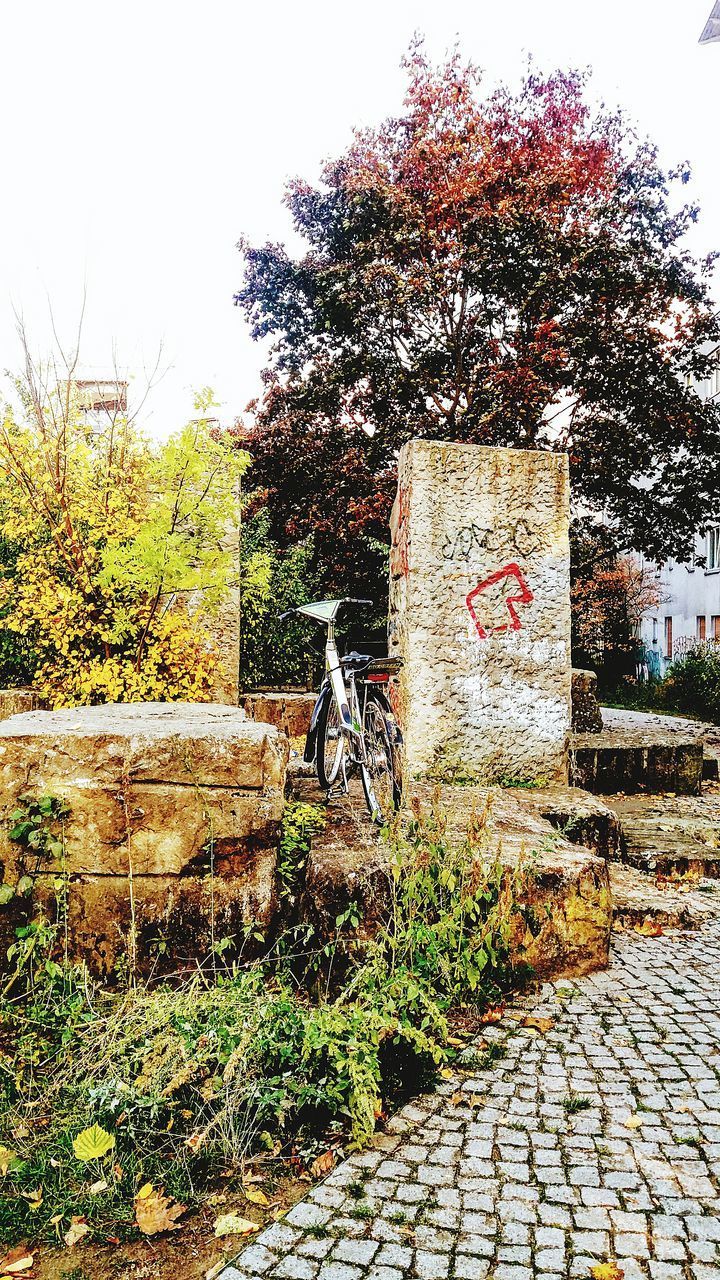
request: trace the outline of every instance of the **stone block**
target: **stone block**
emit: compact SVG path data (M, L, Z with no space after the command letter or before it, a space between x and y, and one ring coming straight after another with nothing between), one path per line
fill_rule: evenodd
M244 875L229 878L219 875L152 875L120 876L75 875L69 878L67 889L67 920L71 954L84 960L94 974L110 976L122 956L134 955L138 973L173 971L209 958L213 941L229 936L247 959L250 949L242 946L248 922L261 931L271 924L276 909L275 850L267 849L248 855ZM57 890L54 876L37 877L34 896L54 913ZM232 951L224 959L232 959Z
M400 451L398 492L391 522L390 644L405 661L396 692L396 708L404 730L407 774L419 777L459 770L481 780L566 780L571 708L568 463L566 455L413 440Z
M35 791L64 783L90 785L128 781L207 787L222 786L258 790L272 789L284 785L288 748L277 733L268 732L267 725L249 722L241 709L217 704L149 703L117 704L18 715L3 723L0 732L0 790L22 772L26 773L25 789Z
M580 669L572 669L572 728L575 733L600 733L603 728L603 718L597 695L597 677L594 671Z
M22 714L0 724L0 857L4 881L14 884L23 873L34 876L38 895L51 898L59 870L67 878L71 951L106 970L112 966L132 915L137 936L134 948L142 968L151 936L172 938L161 953L169 964L188 957L202 958L207 937L241 933L243 925L267 926L274 912L276 848L283 810L288 741L275 727L248 721L242 709L218 705L149 703ZM62 797L70 811L64 823L62 859L40 864L6 834L7 818L23 795Z
M300 737L307 734L317 695L311 692L289 691L263 691L245 693L241 698L241 705L251 719L276 726L291 738Z
M36 691L31 688L18 688L0 689L0 722L21 713L33 711L39 708L41 704L40 698Z
M479 856L490 863L496 856L506 868L523 867L523 892L512 919L510 942L514 963L530 965L539 977L556 977L586 973L607 966L612 922L612 909L607 862L553 828L540 811L546 805L533 803L531 793L516 789L421 784L410 786L407 799L411 812L442 814L444 837L452 845L464 843L469 828L480 821L484 834ZM387 848L370 825L356 819L362 800L351 791L351 797L328 808L325 831L314 838L307 862L305 885L298 902L298 919L312 923L321 936L334 936L336 916L350 900L361 908L360 938L374 932L379 922L388 917L392 901L392 881ZM309 786L299 794L302 799L313 798Z
M681 795L698 795L701 789L703 766L703 742L699 736L683 738L677 734L651 727L643 729L605 729L600 733L573 734L571 742L571 780L574 786L599 794L672 792Z

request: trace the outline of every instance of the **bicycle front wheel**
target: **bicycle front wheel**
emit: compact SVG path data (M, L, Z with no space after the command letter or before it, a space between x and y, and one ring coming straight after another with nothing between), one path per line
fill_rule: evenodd
M398 744L399 733L391 712L377 696L368 691L364 719L364 734L366 761L360 769L366 801L372 820L380 824L388 821L393 811L399 807L401 801L402 787Z
M325 700L318 718L318 744L316 764L318 779L322 788L329 791L336 781L340 770L345 744L344 736L342 731L340 715L335 699L331 694Z

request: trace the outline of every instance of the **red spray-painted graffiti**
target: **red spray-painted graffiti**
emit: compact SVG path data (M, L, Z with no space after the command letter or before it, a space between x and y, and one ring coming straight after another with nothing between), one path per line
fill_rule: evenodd
M390 556L390 569L393 577L407 576L409 572L409 529L410 489L401 483L398 492L391 517L391 524L392 542Z
M522 622L514 605L529 604L534 598L533 592L528 585L517 563L510 563L497 571L478 584L466 597L466 603L480 638L485 639L491 634L501 633L511 630L521 630ZM509 582L514 594L506 594L504 601L511 619L505 623L487 628L481 624L476 603L481 594L505 579L515 579L515 583Z

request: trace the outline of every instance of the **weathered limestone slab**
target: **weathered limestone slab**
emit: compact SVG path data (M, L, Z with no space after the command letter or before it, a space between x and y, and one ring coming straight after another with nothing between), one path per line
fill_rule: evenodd
M618 816L622 831L621 854L622 860L640 870L666 876L687 874L715 878L720 877L720 795L711 793L698 796L676 795L671 796L643 795L608 797L607 802Z
M38 895L51 896L56 873L68 877L71 947L76 955L99 958L107 968L128 936L128 922L132 916L136 935L133 946L141 965L152 960L143 948L144 928L163 931L165 960L172 965L183 956L202 958L203 938L227 924L267 926L276 906L274 878L278 832L283 811L288 742L273 726L248 721L242 709L219 705L146 703L27 713L0 724L0 860L4 882L14 884L23 874L33 875ZM25 795L62 797L70 811L64 825L62 858L39 866L6 833L8 816Z
M566 455L413 440L400 451L398 492L391 522L390 644L405 659L397 693L397 710L404 728L407 776L443 775L458 768L481 781L538 779L566 780L571 708L568 463Z
M574 786L600 794L644 792L648 793L671 792L681 795L699 794L701 788L703 768L703 743L701 737L682 736L659 728L605 730L596 734L573 734L571 742L570 765L571 782Z
M252 720L275 725L292 739L307 734L317 695L310 692L288 691L287 690L249 692L241 696L241 705Z
M433 806L446 822L446 838L453 842L463 842L470 824L480 814L487 830L483 856L491 859L497 855L507 868L525 868L525 888L512 921L511 950L515 962L529 965L539 977L582 974L607 966L612 914L608 864L586 848L571 842L540 815L525 792L488 787L414 786L409 801L429 813ZM299 901L300 918L313 924L320 935L335 936L337 915L350 900L358 904L362 917L360 935L369 934L388 913L392 895L388 850L376 832L362 817L363 800L351 790L350 797L327 808L327 828L314 838L306 866L305 885ZM306 779L294 778L295 798L317 802L317 794Z
M614 928L619 930L641 926L648 920L662 928L675 929L688 929L697 928L720 912L720 894L706 893L681 882L659 885L655 879L629 866L615 864L610 869Z
M33 688L18 687L16 688L0 689L0 722L20 713L32 711L38 709L40 705L40 697Z
M579 669L572 669L572 728L575 733L600 733L603 728L603 718L597 696L597 675L594 671Z
M284 783L287 748L265 725L249 722L241 708L212 704L146 702L29 713L6 720L0 730L0 788L21 768L27 771L27 787L43 786L43 779L88 785L103 782L163 782L186 786L225 786L254 789L275 788Z
M523 809L532 809L562 833L571 842L582 845L606 859L616 859L620 857L621 833L620 822L614 809L589 792L577 788L559 787L527 790L522 794Z

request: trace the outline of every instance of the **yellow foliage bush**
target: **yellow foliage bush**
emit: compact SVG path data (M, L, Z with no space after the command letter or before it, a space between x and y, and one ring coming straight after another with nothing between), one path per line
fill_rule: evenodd
M70 379L50 391L31 365L25 379L17 384L21 413L7 408L0 423L0 535L15 551L0 581L0 601L5 629L30 639L36 658L35 686L52 707L145 700L206 700L210 695L218 655L209 638L211 618L238 580L238 564L227 544L227 533L239 520L239 480L250 459L217 433L210 411L213 399L208 391L195 400L199 416L161 446L152 446L125 415L112 412L101 422L85 413ZM260 555L245 566L245 579L267 582L267 569Z

